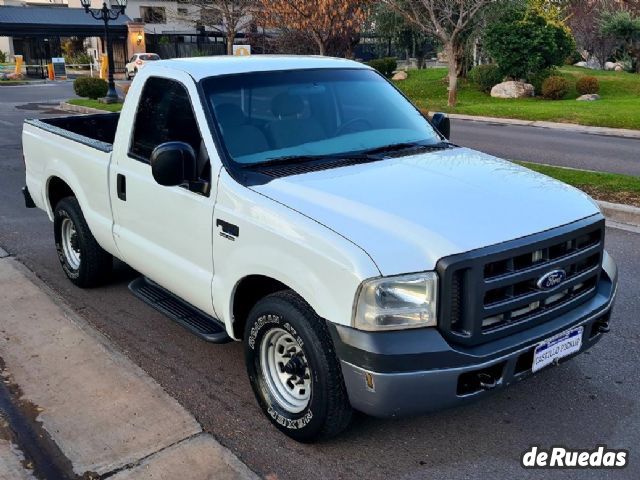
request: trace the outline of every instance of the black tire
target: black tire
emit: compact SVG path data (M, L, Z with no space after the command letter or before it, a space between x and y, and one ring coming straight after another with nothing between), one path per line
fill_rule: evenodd
M331 437L341 433L349 425L352 415L352 408L349 402L340 366L326 324L301 297L288 290L271 294L258 302L248 316L244 340L245 358L249 379L258 402L264 413L278 429L290 437L301 442L310 442ZM282 406L272 393L262 368L261 354L262 342L271 330L284 331L288 332L302 352L310 373L311 385L310 397L306 406L301 412L293 413Z
M89 229L76 197L68 197L59 201L54 210L54 233L56 249L64 272L71 282L77 286L83 288L95 287L104 283L111 273L113 262L112 256L100 247ZM65 220L70 220L75 228L75 246L80 255L79 266L74 266L64 253L62 226Z

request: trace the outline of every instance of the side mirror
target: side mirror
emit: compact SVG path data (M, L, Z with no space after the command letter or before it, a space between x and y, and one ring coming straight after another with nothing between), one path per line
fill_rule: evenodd
M436 128L439 133L441 133L448 141L450 138L451 129L450 122L450 118L446 114L441 112L436 112L433 116L431 120L432 125Z
M158 184L165 186L177 186L187 182L195 181L197 176L197 164L195 152L189 144L182 142L168 142L160 145L154 149L150 157L150 161L153 177Z

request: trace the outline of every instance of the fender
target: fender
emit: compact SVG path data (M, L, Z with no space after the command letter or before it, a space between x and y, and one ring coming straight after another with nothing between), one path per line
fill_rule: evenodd
M233 330L233 302L237 286L242 279L251 275L261 275L279 281L298 293L315 311L320 317L339 324L350 325L354 298L363 279L380 276L380 272L373 261L361 248L317 222L291 209L236 183L223 168L218 185L218 197L213 216L238 227L239 235L231 239L214 220L213 245L215 274L213 279L212 294L215 311L232 337Z

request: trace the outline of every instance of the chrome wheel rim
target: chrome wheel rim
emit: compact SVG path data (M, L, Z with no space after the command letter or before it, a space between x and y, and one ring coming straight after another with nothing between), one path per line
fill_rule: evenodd
M260 345L260 359L262 373L270 393L280 407L291 413L299 413L305 409L309 403L311 395L311 372L303 350L287 330L279 328L273 328L266 333Z
M79 269L81 261L81 257L76 228L73 222L68 218L64 218L62 222L61 229L62 248L66 260L68 264L72 269L77 270Z

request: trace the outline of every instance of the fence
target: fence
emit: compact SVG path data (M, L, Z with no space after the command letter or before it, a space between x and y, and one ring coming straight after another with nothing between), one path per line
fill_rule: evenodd
M184 43L180 42L162 43L147 42L147 52L158 54L162 59L191 57L204 56L222 55L226 54L226 47L224 43Z

